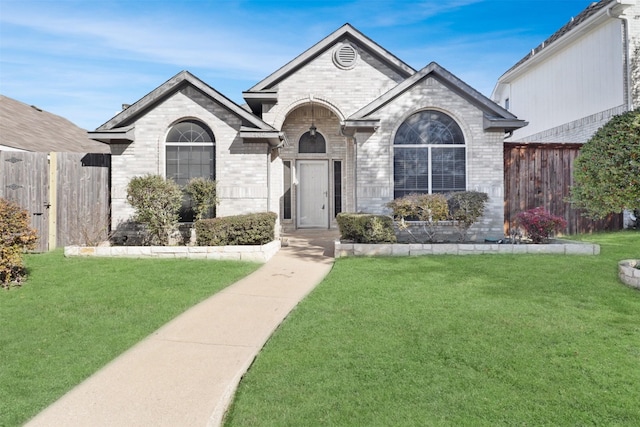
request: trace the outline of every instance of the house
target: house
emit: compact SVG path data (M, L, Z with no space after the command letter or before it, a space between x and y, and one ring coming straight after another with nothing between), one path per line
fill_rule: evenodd
M581 147L594 133L614 116L632 110L640 105L640 6L636 0L601 0L591 4L511 67L499 78L491 96L492 100L529 123L527 127L516 129L505 141L505 168L521 172L507 173L506 184L512 194L505 201L505 223L512 223L518 211L542 205L553 213L564 217L569 223L569 233L618 228L630 224L629 214L611 216L605 221L594 222L585 218L566 201L570 196L573 162Z
M613 116L629 111L640 105L640 6L636 0L602 0L593 3L535 48L500 77L491 96L493 100L518 116L526 119L530 123L527 127L514 130L513 135L506 141L519 142L584 143Z
M477 236L503 234L503 141L505 133L519 129L526 123L478 92L435 62L417 71L350 25L346 24L243 93L247 106L240 106L187 71L179 73L90 133L91 138L109 144L112 155L112 228L117 229L131 217L133 211L126 201L126 187L131 178L145 174L160 174L184 184L190 177L203 176L216 179L219 201L217 216L266 211L277 212L281 229L318 228L337 228L335 217L340 212L390 213L385 204L397 197L414 192L432 193L467 190L485 191L490 197L484 217L475 230Z

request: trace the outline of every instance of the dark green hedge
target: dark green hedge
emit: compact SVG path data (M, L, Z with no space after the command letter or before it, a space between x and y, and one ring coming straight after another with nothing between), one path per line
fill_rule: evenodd
M272 212L265 212L263 213L257 213L199 220L195 223L197 243L200 246L248 245L257 245L269 243L274 240L274 231L277 215Z
M357 243L392 243L396 242L393 226L393 221L391 217L383 215L366 214L358 213L339 213L336 218L343 240L351 240Z

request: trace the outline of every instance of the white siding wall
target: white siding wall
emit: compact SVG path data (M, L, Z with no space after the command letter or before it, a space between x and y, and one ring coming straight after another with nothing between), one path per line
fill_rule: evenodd
M620 20L609 20L596 29L581 37L548 59L532 68L522 75L516 78L502 94L501 105L504 105L504 98L510 98L510 112L529 122L528 126L515 132L512 140L520 140L537 133L592 115L621 106L624 102L624 78L625 74L622 37L622 25Z

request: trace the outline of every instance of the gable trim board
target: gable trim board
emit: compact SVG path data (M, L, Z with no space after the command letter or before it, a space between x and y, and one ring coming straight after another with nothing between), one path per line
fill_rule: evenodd
M126 222L132 212L126 203L125 186L132 177L148 173L168 174L165 168L167 152L166 135L173 125L185 119L196 120L211 129L215 137L215 173L220 201L217 216L263 211L278 212L280 226L285 229L304 227L336 228L335 216L338 211L388 213L385 204L394 198L394 136L403 121L416 112L431 108L451 116L464 130L466 189L488 192L491 199L484 218L475 229L478 240L484 235L502 235L503 211L502 141L505 133L527 124L433 62L417 72L350 25L346 24L243 93L250 109L241 107L187 71L180 72L90 134L93 138L112 143L113 163L113 227ZM299 140L307 134L313 125L326 144L313 149L313 140L307 140L304 151L299 149ZM345 56L342 63L334 58L335 49L343 47L346 42L360 57Z
M436 63L432 62L421 70L398 85L393 89L352 115L348 120L356 124L361 122L365 124L367 119L371 120L371 116L380 108L428 77L433 77L453 91L484 111L484 121L485 129L504 129L506 132L526 126L526 122L518 119L511 113L477 91Z

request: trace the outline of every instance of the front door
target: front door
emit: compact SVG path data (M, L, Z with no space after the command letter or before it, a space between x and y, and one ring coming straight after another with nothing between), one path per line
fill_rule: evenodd
M329 208L328 204L329 200L328 187L328 161L305 160L301 160L297 162L298 185L297 202L297 224L299 228L328 228L329 224Z

